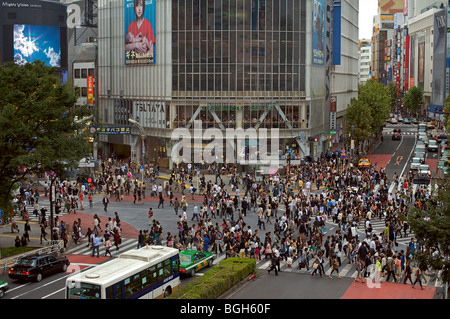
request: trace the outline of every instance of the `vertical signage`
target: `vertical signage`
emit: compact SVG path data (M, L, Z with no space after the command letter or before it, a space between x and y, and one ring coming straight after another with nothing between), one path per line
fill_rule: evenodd
M87 89L88 103L89 105L93 105L94 103L94 77L92 76L88 76L87 82L88 81Z
M330 99L330 132L335 132L337 129L337 124L336 126L337 118L337 97L335 96L331 96Z
M408 91L409 89L409 35L406 35L405 38L405 46L404 65L404 92Z

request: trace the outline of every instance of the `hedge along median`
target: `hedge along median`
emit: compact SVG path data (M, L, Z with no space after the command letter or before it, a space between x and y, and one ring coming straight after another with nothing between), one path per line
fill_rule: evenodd
M204 275L184 286L171 295L168 299L216 299L221 295L256 271L256 259L231 257L224 260L204 273Z

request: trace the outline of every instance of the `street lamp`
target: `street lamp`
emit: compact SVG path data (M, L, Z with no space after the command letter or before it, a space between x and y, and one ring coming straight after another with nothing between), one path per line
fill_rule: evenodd
M145 150L145 140L146 136L144 128L140 124L140 123L130 118L127 120L132 124L136 126L139 130L141 134L141 141L142 145L141 150L143 158L143 163L144 165L146 161Z
M354 148L355 144L354 139L354 133L355 127L353 124L351 127L351 151L352 159L353 161L354 153Z

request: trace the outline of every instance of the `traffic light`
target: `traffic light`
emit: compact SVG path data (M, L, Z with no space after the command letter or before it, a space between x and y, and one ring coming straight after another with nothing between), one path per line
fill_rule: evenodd
M318 142L318 138L316 137L308 137L308 141L311 142Z

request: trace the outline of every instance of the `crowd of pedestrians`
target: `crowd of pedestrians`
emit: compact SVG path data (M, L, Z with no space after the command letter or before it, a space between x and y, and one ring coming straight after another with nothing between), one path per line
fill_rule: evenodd
M150 196L159 198L158 208L168 201L173 210L177 233L164 232L161 223L154 218L152 207L148 213L149 220L148 229L140 229L137 247L155 244L163 244L183 250L188 248L247 258L271 260L271 266L267 271L279 274L281 261L292 267L306 268L311 271L311 276L325 277L324 265L328 262L332 270L329 277L336 273L339 279L344 260L355 265L358 272L356 280L364 282L370 276L398 282L403 277L412 283L412 254L418 249L423 249L413 239L404 251L398 249L397 237L408 236L409 227L405 220L411 203L425 209L427 196L420 193L410 197L408 186L404 188L405 197L398 191L387 193L389 182L383 168L369 167L360 167L349 161L339 151L322 156L317 160L309 160L299 165L288 166L282 174L266 175L257 181L253 174L242 175L233 167L224 167L221 173L229 178L226 185L219 174L217 183L201 175L195 188L193 181L194 170L181 168L173 170L168 183L158 184L159 167L146 167L144 173L138 171L138 165L120 163L113 161L102 165L102 173L95 177L91 183L81 182L74 185L67 182L57 184L57 203L67 212L75 214L78 209L83 209L84 198L88 197L91 206L93 193L103 193L106 200L123 200L123 195L134 194L134 204L142 204L147 188L145 181L149 183ZM114 244L119 250L120 240L120 230L119 221L110 218L103 231L99 231L102 224L96 214L92 227L82 228L80 219L70 226L55 220L57 230L51 235L63 239L66 245L70 231L76 244L84 237L93 250L92 255L99 254L99 242L105 246L105 255L111 255L110 249ZM34 205L35 214L40 214L41 240L46 240L47 219L45 207L39 208L39 192L21 192L17 198L17 209L26 213L26 205ZM385 230L380 233L373 232L372 223L376 219L385 221ZM417 282L422 286L421 280L425 265L420 265L414 273ZM332 221L339 227L332 233L326 231L326 221ZM186 196L194 198L194 194L201 195L202 202L189 204ZM397 181L408 184L409 175ZM358 230L364 230L365 236L360 237ZM255 220L258 227L251 227Z
M247 258L271 260L270 272L279 273L281 260L291 267L307 268L313 276L317 274L321 277L325 276L324 266L327 262L332 270L328 277L335 275L340 278L339 270L343 268L343 260L355 265L358 272L357 281L363 282L369 278L392 280L396 282L411 280L413 252L422 247L412 239L405 250L398 248L397 238L410 235L408 225L405 218L412 203L417 206L426 205L427 194L419 192L414 196L410 194L412 182L410 175L400 178L394 175L394 182L405 184L403 191L388 192L389 181L383 168L369 167L360 167L343 158L343 152L329 153L317 160L306 161L300 165L292 165L281 175L264 176L257 182L252 174L239 175L234 167L225 167L221 173L229 177L226 185L220 176L217 183L201 174L196 188L192 182L195 171L181 168L173 171L167 183L157 185L154 179L149 180L153 187L150 195L160 198L158 208L167 200L174 211L174 221L177 225L177 233L164 232L159 222L153 218L153 209L149 209L149 229L139 231L138 247L150 244L164 244L182 250L188 248ZM426 269L426 265L418 265L414 272L414 279L421 285L422 274ZM373 220L382 220L385 224L384 232L374 233L372 224ZM202 203L188 205L187 197L195 194L202 196ZM327 232L325 225L327 221L333 221L338 227L333 233ZM250 225L252 219L257 221L257 226L254 230ZM139 184L135 182L134 189L139 189ZM365 236L358 235L363 229Z

